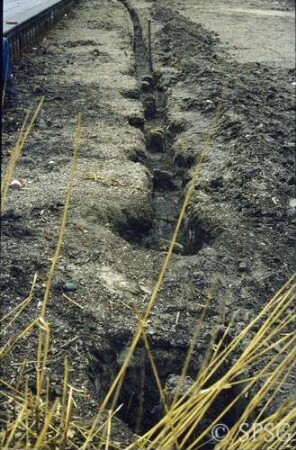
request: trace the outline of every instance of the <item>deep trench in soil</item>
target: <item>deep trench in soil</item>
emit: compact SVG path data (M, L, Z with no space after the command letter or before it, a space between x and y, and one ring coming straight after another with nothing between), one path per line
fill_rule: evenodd
M166 104L165 93L158 87L158 83L150 68L147 49L143 40L141 25L136 12L126 0L121 0L131 16L134 29L134 47L136 66L136 74L141 94L140 98L143 104L145 115L145 123L144 132L146 137L147 155L146 165L152 173L154 178L152 197L154 213L154 219L151 228L142 230L139 225L120 231L121 235L134 245L140 245L146 248L161 250L168 244L173 232L182 201L185 172L174 166L170 153L170 145L175 136L167 131L165 109ZM164 413L163 407L149 357L144 345L140 343L134 353L126 373L117 403L120 408L118 415L136 434L141 434L147 431L160 420ZM95 386L96 393L108 391L106 380L114 379L129 347L122 347L122 340L119 342L113 342L112 349L106 353L95 355L96 363L90 369L90 375ZM174 347L167 341L150 345L151 353L163 389L169 376L181 374L188 348ZM209 242L209 236L206 231L201 228L197 234L200 236L199 241L191 242L184 226L179 242L182 251L175 250L183 255L197 253L204 244ZM236 393L232 392L227 394L219 395L217 401L210 414L214 413L214 417L223 410ZM201 361L201 355L193 355L186 374L195 380ZM230 424L237 419L237 411L231 410L230 414L223 420L225 424ZM201 423L201 430L207 425ZM207 449L213 448L207 445Z

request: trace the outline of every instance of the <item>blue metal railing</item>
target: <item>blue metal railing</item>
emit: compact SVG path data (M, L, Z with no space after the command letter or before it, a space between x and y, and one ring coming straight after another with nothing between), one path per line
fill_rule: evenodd
M78 3L79 0L62 0L38 13L22 23L18 24L8 31L3 34L9 40L11 58L15 61L20 58L23 54L25 52L32 48L57 21L64 16L65 12Z

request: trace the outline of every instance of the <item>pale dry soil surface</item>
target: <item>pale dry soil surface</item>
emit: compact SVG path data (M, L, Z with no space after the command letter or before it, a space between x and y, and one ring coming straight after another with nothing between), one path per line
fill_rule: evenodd
M4 314L9 312L27 296L35 273L38 278L32 301L3 335L4 342L25 328L40 310L48 268L56 245L72 156L77 114L82 113L81 145L66 234L46 315L51 327L52 346L47 369L51 382L53 399L60 394L64 359L67 355L70 363L70 383L75 389L76 415L86 418L94 415L125 355L141 314L145 310L167 249L183 198L217 111L221 109L221 120L216 124L167 274L145 331L163 383L173 374L179 374L198 318L207 309L188 373L194 378L216 326L227 326L235 311L236 317L230 333L240 332L295 269L295 158L294 147L295 89L292 19L294 10L291 2L242 1L208 2L181 1L127 1L87 0L75 8L46 38L14 67L19 98L6 103L4 109L2 146L4 170L27 110L44 96L44 106L17 165L14 178L26 180L23 190L10 189L2 214L2 301ZM141 342L128 370L119 403L124 404L119 417L123 422L113 430L122 445L131 439L131 431L141 433L158 420L159 395ZM34 332L18 343L3 368L3 378L13 386L23 361L33 389L37 343ZM147 19L151 19L152 31L153 79L147 59ZM139 375L145 371L144 416L137 419L142 386ZM293 388L289 381L282 387L282 398L288 398ZM157 130L158 141L150 141L151 131ZM208 293L212 286L214 299L209 306Z

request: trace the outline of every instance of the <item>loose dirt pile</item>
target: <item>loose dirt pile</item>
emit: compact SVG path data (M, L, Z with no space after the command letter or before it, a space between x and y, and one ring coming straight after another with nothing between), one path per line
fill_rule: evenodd
M82 113L82 135L78 167L65 240L47 311L47 319L51 325L52 347L48 368L53 398L60 393L64 357L68 356L70 364L70 383L75 388L78 416L92 417L123 360L138 321L137 315L144 311L168 247L188 183L195 175L196 165L213 124L214 128L172 260L146 332L163 384L171 374L179 375L197 321L203 311L207 310L188 374L195 377L215 326L227 325L235 311L236 317L231 333L241 331L271 295L293 272L295 264L295 156L294 152L295 84L294 70L256 62L239 63L229 57L216 34L181 14L185 2L119 2L102 0L84 2L50 34L37 49L15 66L19 98L5 105L3 121L3 155L4 166L28 108L44 95L44 108L17 164L15 178L27 180L24 189L10 191L2 216L2 300L5 315L28 295L35 271L38 278L32 301L5 333L5 341L19 332L37 315L49 265L56 244L72 152L77 113ZM157 420L158 393L142 347L140 344L129 369L119 402L124 404L119 416L135 433L143 432ZM10 384L16 383L18 370L26 360L24 371L31 377L36 357L36 341L34 333L21 341L7 359L2 376ZM154 74L150 73L146 39L147 17L152 19ZM142 372L146 373L144 418L137 419ZM214 284L214 301L208 305L209 291ZM283 386L283 397L290 395L291 385ZM122 442L130 436L127 430L117 438ZM218 110L220 122L214 123Z

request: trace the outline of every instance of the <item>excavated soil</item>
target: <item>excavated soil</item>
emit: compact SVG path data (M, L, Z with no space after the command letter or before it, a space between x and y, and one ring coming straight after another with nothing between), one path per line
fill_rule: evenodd
M215 127L172 259L158 299L145 330L163 383L173 374L179 374L197 321L206 306L208 291L215 281L214 299L206 314L188 373L194 378L216 326L228 324L235 311L237 317L231 334L239 332L293 272L295 261L295 84L291 43L293 5L289 1L255 2L221 2L214 18L215 2L205 2L197 8L194 1L127 1L87 0L79 5L35 48L13 66L19 98L5 102L3 115L2 156L4 170L27 110L44 97L42 112L26 143L13 178L26 180L23 190L10 189L2 214L2 271L1 282L3 313L8 313L27 296L35 273L38 278L32 301L5 332L4 342L25 328L40 310L48 268L56 245L72 155L77 114L82 113L81 145L66 234L46 316L51 325L52 345L48 366L53 398L60 393L64 359L67 355L70 363L70 382L74 389L78 415L86 420L94 415L123 359L137 325L137 314L144 311L164 258L186 190L214 119L217 109L221 108L221 119ZM123 445L132 438L131 432L144 433L158 418L159 398L144 348L140 342L128 371L119 402L124 405L119 414L120 424L114 432ZM2 369L2 378L14 385L22 362L33 386L34 362L36 358L36 337L34 333L18 343ZM147 49L147 19L152 27L152 72ZM293 387L287 382L282 389L282 398L288 398ZM259 27L266 14L271 21L267 32ZM279 56L276 46L284 44L286 49ZM258 30L253 42L253 18Z

